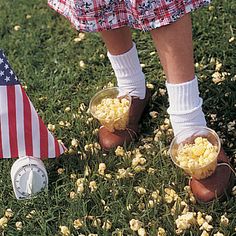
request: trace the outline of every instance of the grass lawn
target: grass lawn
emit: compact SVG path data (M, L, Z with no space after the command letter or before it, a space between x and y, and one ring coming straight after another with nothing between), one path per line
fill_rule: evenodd
M0 222L1 234L10 236L69 235L61 232L60 226L67 226L71 235L138 235L138 233L130 228L130 220L138 219L148 235L162 235L159 227L165 229L167 236L176 235L175 220L185 211L202 213L204 217L211 214L213 220L209 223L214 227L207 233L214 235L219 232L226 236L236 235L236 213L235 196L222 203L216 201L208 205L195 204L185 187L188 183L188 177L172 163L168 154L168 150L172 135L168 130L166 109L168 105L167 96L165 92L165 78L149 34L133 30L133 35L139 51L140 58L149 86L153 88L153 95L149 110L158 112L158 117L152 117L147 113L142 122L142 136L138 142L119 150L104 154L97 145L97 129L100 125L87 112L90 99L96 92L106 86L115 85L115 77L106 55L106 50L98 34L80 34L71 27L70 23L47 6L46 1L38 0L31 1L22 0L0 1L0 44L27 93L44 122L55 128L52 132L69 148L69 152L58 159L44 161L49 177L49 190L28 201L17 201L14 196L10 178L11 160L0 160L0 187L0 217L4 216L6 209L10 208L14 213L5 226ZM195 50L196 72L199 78L199 84L204 103L203 107L209 126L219 133L224 148L234 164L236 159L236 85L236 0L214 0L212 5L193 13L193 33ZM201 235L203 231L197 223L183 231L179 235ZM141 156L145 158L139 167L132 165L132 160ZM179 196L174 199L167 195L171 188ZM106 167L105 174L98 170L101 163L105 163ZM221 220L224 213L229 222ZM143 234L139 229L139 236Z

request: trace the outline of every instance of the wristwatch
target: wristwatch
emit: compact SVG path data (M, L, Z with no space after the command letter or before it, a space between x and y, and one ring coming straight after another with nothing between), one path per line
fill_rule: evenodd
M11 178L14 192L17 199L27 199L31 198L36 195L35 194L48 188L48 177L45 166L44 165L42 161L38 158L33 157L29 156L24 156L26 157L21 157L14 162L11 169Z

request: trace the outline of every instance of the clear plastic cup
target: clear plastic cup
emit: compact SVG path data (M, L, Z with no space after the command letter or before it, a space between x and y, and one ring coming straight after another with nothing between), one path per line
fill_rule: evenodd
M126 129L128 123L129 115L129 111L131 103L131 97L128 93L121 89L117 87L113 87L111 88L107 88L100 91L95 94L92 98L89 105L89 110L93 117L99 120L99 122L111 132L113 132L116 130L122 130ZM121 114L117 117L114 119L109 118L105 113L101 119L101 114L99 117L97 107L101 102L102 100L107 98L112 98L112 99L116 98L123 99L127 99L129 102L129 106L127 111Z
M175 164L177 166L181 168L189 175L196 179L203 179L208 177L213 174L217 166L217 158L219 154L221 146L220 140L219 137L215 131L209 128L205 127L195 126L197 127L192 127L188 129L187 129L175 136L171 143L170 148L170 155L172 160ZM198 137L207 138L207 139L212 145L217 147L217 151L213 159L208 163L197 168L198 167L191 167L191 168L185 165L182 165L177 158L179 148L185 144L193 144L195 139Z

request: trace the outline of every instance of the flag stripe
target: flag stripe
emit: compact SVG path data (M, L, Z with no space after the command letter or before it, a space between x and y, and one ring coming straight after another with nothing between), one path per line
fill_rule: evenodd
M2 139L2 149L3 157L5 158L9 158L11 157L10 152L9 134L8 117L8 112L7 95L7 91L5 86L0 86L0 95L1 93L0 102L0 110L1 118L0 116L1 121L0 121L2 125L1 129Z
M1 120L0 122L0 158L3 158L2 145L2 137L1 136L2 136L1 132L2 134L1 129Z
M56 149L55 151L54 139L53 135L47 130L48 136L48 157L50 158L55 157L55 153Z
M24 124L24 132L25 148L25 152L27 156L33 156L33 151L32 134L32 127L31 112L30 103L26 94L22 87L21 88L21 93L23 98L23 102Z
M32 124L32 135L33 151L33 156L36 157L40 158L40 147L41 149L40 142L40 136L39 119L38 115L35 110L35 109L30 101L31 116Z
M7 89L8 110L8 114L12 114L9 116L8 115L9 125L9 129L10 143L10 147L11 157L15 158L18 157L18 152L17 139L16 116L16 112L15 93L15 86L8 86Z
M66 149L64 145L65 144L61 144L59 145L60 149L60 154L64 153L64 152Z
M60 155L61 154L60 149L60 147L58 142L55 138L54 140L55 151L55 155L56 157Z
M25 136L24 121L24 108L23 97L21 87L20 85L16 85L15 87L16 103L16 116L17 124L16 122L17 128L17 134L18 152L19 152L17 156L22 157L26 156Z
M40 131L40 155L42 159L44 159L48 157L48 131L43 122L42 123L42 119L39 117L38 116Z

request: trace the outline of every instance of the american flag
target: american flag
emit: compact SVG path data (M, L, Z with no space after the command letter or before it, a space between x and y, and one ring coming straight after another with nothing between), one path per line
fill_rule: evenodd
M56 157L63 153L66 149L62 143L59 143L49 131L37 113L34 107L29 99L12 69L3 51L0 48L0 158L15 158L25 156L31 156L44 159Z

